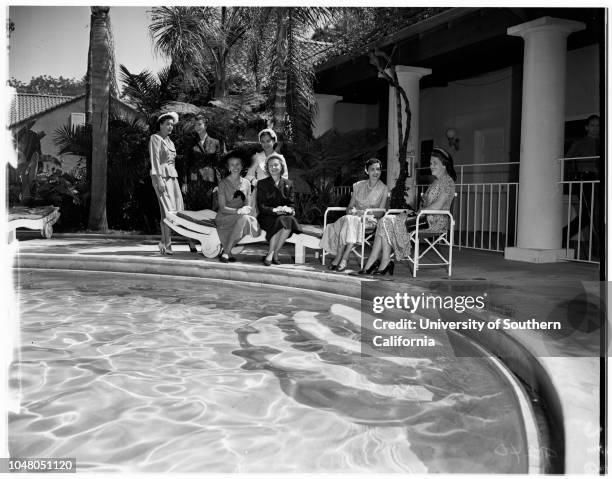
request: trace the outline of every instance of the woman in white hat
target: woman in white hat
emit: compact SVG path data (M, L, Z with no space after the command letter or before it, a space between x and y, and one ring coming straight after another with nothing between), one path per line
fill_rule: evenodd
M283 171L282 176L285 180L289 178L287 165L284 156L276 152L275 149L278 143L277 135L273 129L267 128L259 132L258 138L263 151L255 154L252 158L252 163L244 179L249 181L253 187L256 187L257 182L268 177L267 166L267 159L273 154L280 158ZM257 216L257 206L256 201L253 201L252 208L252 215ZM252 199L257 198L257 191L254 189L252 193Z
M157 120L157 133L151 135L149 143L149 153L151 164L151 179L159 202L160 214L161 240L158 245L161 254L172 255L171 240L171 229L165 225L164 220L167 211L179 211L185 209L178 180L178 175L175 167L176 151L175 147L169 136L178 120L178 114L174 112L160 114Z

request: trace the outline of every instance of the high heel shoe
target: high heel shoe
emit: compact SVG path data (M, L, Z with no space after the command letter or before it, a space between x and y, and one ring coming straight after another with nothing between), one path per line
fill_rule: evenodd
M391 260L383 270L378 270L373 273L374 275L378 275L385 276L388 272L390 276L393 276L394 270L394 262L392 261Z
M337 267L336 270L337 272L341 272L345 271L347 267L347 263L343 261L341 261Z
M166 253L166 248L160 241L157 246L158 246L159 251L161 255L165 255Z
M380 264L380 260L377 259L370 268L366 269L365 268L358 271L358 274L361 275L371 274L377 269Z

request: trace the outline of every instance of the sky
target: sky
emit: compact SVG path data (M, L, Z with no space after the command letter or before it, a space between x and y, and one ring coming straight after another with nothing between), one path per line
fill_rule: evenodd
M15 24L15 30L11 35L9 45L9 75L27 84L32 77L42 75L81 79L86 73L87 54L89 39L90 6L11 6L8 13L10 18ZM146 69L156 72L168 62L164 58L154 52L148 30L149 20L147 12L151 7L118 7L112 6L110 12L111 22L114 38L117 67L122 63L134 74Z

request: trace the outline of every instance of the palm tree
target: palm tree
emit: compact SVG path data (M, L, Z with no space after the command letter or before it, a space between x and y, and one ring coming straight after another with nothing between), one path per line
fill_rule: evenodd
M109 7L91 7L89 76L91 101L91 132L92 136L91 175L91 199L88 224L89 229L106 232L108 228L106 214L107 164L108 136L108 124L111 88L111 75L113 71L111 50L112 40L110 30Z
M220 99L226 96L228 67L241 41L245 37L249 23L248 18L248 9L241 7L158 7L151 10L152 20L149 30L158 51L168 56L184 76L184 87L195 86L203 79L207 65L212 64L212 70L215 86L214 97Z
M273 114L275 130L282 134L288 133L289 138L296 140L306 139L310 135L315 104L313 86L314 73L312 65L305 60L301 42L308 29L314 29L322 23L332 19L332 14L329 8L321 7L273 7L274 16L265 13L264 17L275 19L276 34L272 53L271 74L274 90L274 107ZM286 125L286 119L289 119L289 129Z

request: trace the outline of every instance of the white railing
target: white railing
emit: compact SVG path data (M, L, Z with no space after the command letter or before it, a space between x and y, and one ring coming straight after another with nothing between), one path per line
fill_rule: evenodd
M452 213L455 220L455 243L460 247L490 251L503 252L506 247L516 245L516 223L518 204L518 182L498 182L496 183L456 183L457 194L452 209ZM418 185L418 194L424 193L429 185Z
M482 250L503 252L506 247L516 245L519 189L518 181L507 181L511 176L508 167L518 167L519 162L501 162L459 165L455 166L458 176L456 184L457 192L452 211L455 220L456 244L460 247ZM579 175L586 176L595 174L600 156L560 158L560 183L564 185L565 221L563 232L563 243L569 260L594 263L599 262L599 251L601 247L599 239L599 217L600 181L593 179L565 179L567 171L566 163L570 162ZM351 191L350 185L333 189L338 197ZM421 184L416 186L418 198L429 186L425 184ZM576 162L584 162L589 166L581 172L576 168ZM489 171L470 171L471 168L485 168ZM416 170L429 170L428 166ZM595 165L590 170L589 163ZM481 181L484 179L497 181ZM518 172L514 176L518 179Z
M456 184L457 195L454 201L452 214L455 219L455 245L466 248L490 251L503 252L506 247L515 245L517 232L516 225L518 202L518 182L509 182L510 173L507 167L515 167L519 162L499 162L456 165L458 176ZM351 191L351 186L334 187L334 193L340 196ZM418 197L425 192L429 185L421 184L416 186ZM421 167L416 170L428 171L429 167ZM487 169L483 171L470 171L477 168ZM496 181L481 181L485 179Z
M506 247L516 245L517 233L516 225L518 208L518 182L508 181L511 176L510 168L518 168L519 162L497 162L495 163L479 163L458 165L454 166L458 175L456 185L457 193L452 212L455 219L456 230L455 243L462 247L488 251L503 252ZM419 193L424 192L428 185L418 185ZM418 170L427 170L430 168L418 168ZM518 177L518 172L514 176Z
M566 163L572 161L574 168L569 173L573 173L577 176L596 176L598 156L585 157L565 158L559 159L560 165L560 176L563 180L558 183L563 184L564 212L563 245L566 249L566 258L571 261L593 263L599 263L601 245L599 227L599 218L601 214L599 203L601 198L600 181L593 179L566 179L568 175ZM586 164L593 163L593 170L581 171L575 167L580 163Z
M582 163L582 165L593 166L591 172L595 173L598 169L597 164L600 158L599 156L590 156L586 157L576 157L562 158L558 159L560 166L560 178L564 181L572 181L572 179L566 178L567 168L566 164L571 161L573 168L573 172L579 172L578 167L577 169L578 164ZM570 170L570 175L572 172Z

